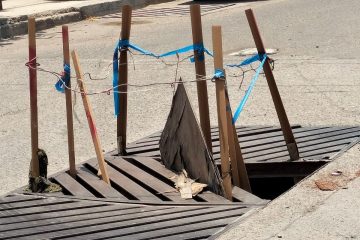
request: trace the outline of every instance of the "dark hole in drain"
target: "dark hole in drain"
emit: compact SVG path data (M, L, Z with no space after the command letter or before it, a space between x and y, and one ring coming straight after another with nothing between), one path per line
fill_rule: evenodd
M250 178L250 182L253 194L263 199L273 200L274 199L288 190L295 185L295 183L294 178L290 177L273 177L269 178Z

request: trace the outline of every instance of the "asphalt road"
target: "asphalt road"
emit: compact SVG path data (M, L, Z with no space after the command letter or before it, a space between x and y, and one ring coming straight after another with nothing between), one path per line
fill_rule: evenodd
M211 33L211 25L223 25L223 46L225 54L225 63L237 63L244 57L230 56L231 53L254 46L244 12L249 6L254 9L266 48L279 48L279 53L272 56L276 61L274 74L277 81L290 122L303 125L358 125L360 121L359 114L360 94L360 70L360 31L358 31L360 6L357 0L340 1L336 0L271 0L249 2L245 1L235 2L232 6L214 11L207 12L202 18L205 45L212 50ZM24 65L27 60L27 37L23 36L13 40L0 42L0 166L0 195L26 184L31 153L30 138L30 118L28 84L28 70ZM38 72L39 144L49 155L49 170L50 174L68 167L65 104L64 95L56 92L53 86L58 79L47 73ZM109 72L106 68L112 59L113 49L120 33L120 16L112 15L70 24L70 49L77 49L84 72L91 72L93 77L106 77ZM146 49L159 53L189 45L192 41L190 19L188 15L170 14L164 17L151 17L134 18L130 40ZM168 86L142 88L130 88L129 99L128 138L129 142L162 129L169 111L173 92L172 88ZM264 77L260 78L237 124L248 125L279 125ZM177 67L164 65L161 61L142 56L134 55L134 64L130 65L129 82L136 84L174 81ZM113 97L105 94L90 97L102 145L105 151L113 150L116 145L116 120L113 114ZM38 61L44 69L60 72L62 68L62 51L61 28L57 27L38 33L37 41ZM79 120L74 119L76 158L78 163L95 156L87 123L79 95L74 109ZM232 107L235 108L245 91L239 89L239 77L229 77L228 82ZM185 80L194 80L194 66L185 60L179 66L177 74ZM101 90L111 86L111 69L107 80L85 80L90 91ZM209 82L209 98L212 124L217 124L215 93L213 84ZM188 83L187 87L195 109L197 109L196 86ZM172 8L178 6L187 6L188 2L179 1L155 6L151 8ZM209 76L213 74L213 60L207 57L207 72ZM249 82L252 74L246 74L243 90ZM239 74L237 70L228 69L228 76ZM177 63L173 57L168 62Z

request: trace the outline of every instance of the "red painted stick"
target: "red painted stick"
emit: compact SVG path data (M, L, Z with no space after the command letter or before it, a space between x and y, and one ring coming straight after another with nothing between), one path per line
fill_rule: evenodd
M78 82L79 88L80 89L84 107L89 126L94 146L98 161L99 167L101 172L102 178L106 183L110 184L110 182L102 150L99 137L98 136L95 124L93 117L92 109L86 93L87 92L82 78L83 74L81 70L76 51L72 51L72 58L74 65Z

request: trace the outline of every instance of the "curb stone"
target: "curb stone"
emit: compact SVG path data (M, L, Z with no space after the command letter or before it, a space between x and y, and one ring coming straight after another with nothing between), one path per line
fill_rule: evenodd
M54 27L60 25L80 21L92 16L102 16L106 15L120 12L123 5L131 5L135 9L144 7L153 4L168 2L173 0L111 0L111 1L82 6L78 7L71 7L52 11L48 11L34 14L30 16L36 17L36 25L37 31L39 31ZM14 38L16 36L26 34L28 30L27 25L27 20L30 15L22 15L21 16L9 18L0 18L0 39Z

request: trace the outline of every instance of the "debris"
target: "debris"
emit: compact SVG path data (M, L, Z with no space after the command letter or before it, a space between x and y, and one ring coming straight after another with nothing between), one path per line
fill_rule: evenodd
M194 182L196 181L188 177L186 170L183 169L181 173L178 175L173 176L172 179L176 179L175 184L175 188L180 192L181 196L181 198L186 199L190 199L195 196L203 190L203 188L207 187L207 184L200 183Z
M323 191L334 191L334 190L338 189L339 186L334 182L326 180L316 180L315 183L318 188Z
M331 175L334 176L338 176L342 175L342 171L337 170L337 171L332 172Z

